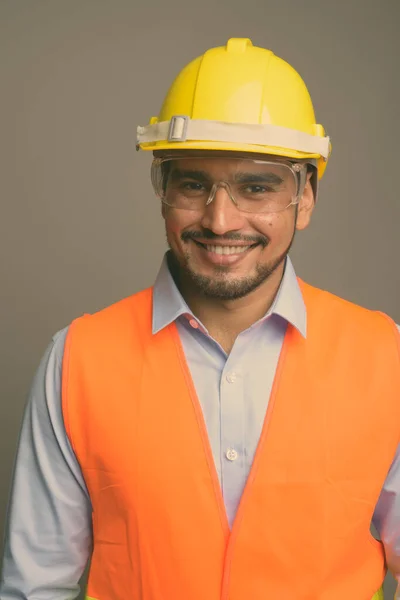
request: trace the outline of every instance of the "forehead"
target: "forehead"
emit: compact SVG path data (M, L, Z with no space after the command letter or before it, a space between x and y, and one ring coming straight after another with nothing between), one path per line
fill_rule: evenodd
M221 175L226 173L245 172L257 172L281 170L285 170L284 164L288 161L276 156L262 154L258 155L245 153L221 152L195 152L186 152L184 153L169 154L168 158L173 159L173 164L176 169L181 170L200 171L214 175L215 174Z
M225 151L195 150L186 150L182 151L169 151L168 153L164 151L156 151L153 153L155 158L193 158L205 160L211 160L215 161L217 160L242 159L287 162L289 159L274 155L250 153L243 152Z

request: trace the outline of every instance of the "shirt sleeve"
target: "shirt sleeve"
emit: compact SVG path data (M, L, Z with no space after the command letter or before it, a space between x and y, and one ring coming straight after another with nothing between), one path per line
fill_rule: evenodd
M91 513L91 504L81 471L66 434L63 421L61 399L61 380L62 360L67 329L63 329L54 337L43 358L35 376L25 409L14 467L6 525L3 565L0 587L0 600L70 600L77 597L80 590L79 581L90 558L92 546Z
M395 600L400 598L400 444L399 446L381 492L373 517L373 523L378 532L385 549L386 559L388 567L398 584ZM399 332L400 334L400 326L398 325Z

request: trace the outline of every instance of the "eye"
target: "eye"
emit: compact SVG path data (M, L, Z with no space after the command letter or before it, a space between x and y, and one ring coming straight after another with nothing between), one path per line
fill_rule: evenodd
M204 189L204 187L201 183L192 181L181 182L181 186L183 189L194 190L200 190Z
M251 185L246 188L246 191L248 191L252 193L262 193L266 191L266 189L264 186L256 185Z
M273 186L265 186L258 184L250 184L246 186L242 190L244 194L255 195L261 195L269 193L276 191Z
M179 184L178 188L181 193L187 196L196 196L204 194L206 191L204 184L196 181L186 180L182 180Z

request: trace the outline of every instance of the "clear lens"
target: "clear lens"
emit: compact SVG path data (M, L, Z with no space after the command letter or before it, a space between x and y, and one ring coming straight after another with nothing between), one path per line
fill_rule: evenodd
M166 204L172 207L188 210L201 210L214 199L220 189L224 189L238 209L245 212L258 213L279 212L297 203L304 188L306 165L295 163L234 158L183 157L157 159L153 161L151 176L154 189L158 197Z

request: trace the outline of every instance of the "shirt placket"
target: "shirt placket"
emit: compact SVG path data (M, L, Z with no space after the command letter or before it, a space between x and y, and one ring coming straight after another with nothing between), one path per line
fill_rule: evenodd
M220 416L221 438L220 450L221 454L220 462L221 466L221 485L229 522L232 523L237 507L239 503L245 477L244 471L245 467L245 432L244 393L242 372L232 352L222 372L220 384Z

